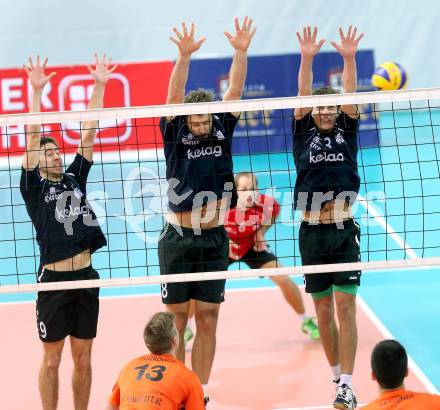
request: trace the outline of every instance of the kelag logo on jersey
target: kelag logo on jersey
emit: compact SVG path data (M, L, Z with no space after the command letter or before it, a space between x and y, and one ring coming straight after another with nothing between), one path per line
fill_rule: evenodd
M59 109L62 111L86 110L91 98L94 86L94 82L91 75L85 74L83 75L70 75L63 78L58 87ZM107 120L99 121L98 126L98 130L95 142L103 144L111 144L124 142L130 137L131 129L131 119L125 120ZM111 93L113 105L122 107L130 105L130 88L128 79L124 75L117 73L113 73L107 86L106 93ZM63 137L66 141L72 144L77 144L81 137L81 130L79 122L63 123L64 133Z
M192 149L194 150L188 149L187 151L187 155L188 159L194 159L207 156L213 156L218 157L222 155L222 147L218 145L212 147L211 146L205 147L200 148L202 149Z

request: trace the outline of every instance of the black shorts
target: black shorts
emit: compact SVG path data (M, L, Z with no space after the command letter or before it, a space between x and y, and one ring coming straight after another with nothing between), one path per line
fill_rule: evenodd
M304 220L301 224L299 234L299 247L303 265L309 265L356 262L360 261L360 226L352 219L343 222L343 228L339 229L337 224L310 224ZM315 293L325 291L332 285L360 285L361 271L346 271L348 272L327 273L323 273L304 275L306 286L305 291L309 293Z
M162 232L158 247L160 274L174 274L219 271L224 271L228 269L228 255L229 251L227 234L223 226L201 230L197 236L191 228L176 227L167 223ZM220 303L224 301L225 280L217 280L171 283L161 285L162 302L166 304L182 303L194 299L210 303Z
M259 269L268 262L277 261L276 257L270 250L266 250L258 252L257 253L252 247L241 259L237 260L229 259L229 266L233 263L237 262L241 265L242 262L246 263L251 269Z
M99 288L92 288L88 289L81 289L46 291L38 291L36 309L38 330L40 339L44 342L53 342L61 340L70 335L80 339L91 339L96 337L99 308ZM64 272L58 270L57 272L46 269L42 272L41 267L38 276L38 283L80 280L99 279L99 274L90 266L81 270Z

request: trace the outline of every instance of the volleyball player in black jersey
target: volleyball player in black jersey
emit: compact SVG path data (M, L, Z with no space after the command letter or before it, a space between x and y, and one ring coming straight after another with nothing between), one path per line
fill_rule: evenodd
M299 235L299 245L303 265L351 262L360 261L360 230L353 218L351 207L356 198L360 184L357 162L358 143L357 136L359 114L357 105L332 106L296 109L292 125L294 137L294 156L297 173L295 188L295 208L304 212ZM334 404L334 408L349 409L356 407L356 400L352 388L352 377L357 345L356 306L355 301L357 289L360 284L360 271L325 274L305 275L306 291L312 294L317 314L319 329L324 350L333 372L334 381L338 383L337 394ZM299 96L312 94L313 73L312 68L313 59L325 41L316 42L317 28L305 27L302 36L297 33L301 51L301 64L298 78ZM341 44L331 43L343 58L344 64L342 79L344 92L355 92L357 87L357 73L355 55L358 44L363 35L356 37L357 29L350 26L346 35L339 29ZM335 90L326 88L317 90L314 94L333 94ZM339 327L339 335L335 319L335 304Z
M58 142L52 137L41 137L41 125L29 125L27 129L27 146L23 161L20 188L28 213L35 228L40 254L39 282L49 282L92 279L98 279L100 275L91 267L91 254L108 243L86 198L87 177L92 164L94 138L96 134L97 121L81 123L81 139L76 156L65 172ZM43 344L44 355L39 375L39 387L43 410L56 409L58 396L58 370L65 340L69 335L74 366L72 381L75 410L87 410L91 384L91 352L93 340L96 334L99 306L99 288L76 290L39 292L37 300L37 321L39 336ZM32 89L29 112L39 112L43 88L55 74L45 75L47 58L41 66L39 55L34 63L29 57L29 65L25 67ZM110 61L104 56L100 60L95 54L96 68L88 67L95 84L88 108L102 108L105 86L116 66L110 67Z
M220 113L162 118L160 123L164 144L168 185L169 212L166 225L159 243L160 274L171 274L228 270L228 240L223 224L224 211L230 202L236 200L231 149L233 131L240 113ZM224 299L225 280L162 284L162 300L176 316L176 325L181 337L177 357L184 362L184 333L188 318L190 300L195 299L196 334L192 350L192 369L196 372L204 386L205 393L213 362L215 351L217 321L220 304ZM182 23L182 33L174 28L175 38L170 38L178 46L179 54L171 75L166 104L208 102L213 100L213 95L203 90L193 91L184 97L191 55L200 48L205 39L194 40L195 27L193 23L189 29ZM224 32L235 51L229 75L229 86L222 100L236 100L241 98L247 72L247 51L255 31L252 27L252 21L246 17L242 25L235 19L235 35Z

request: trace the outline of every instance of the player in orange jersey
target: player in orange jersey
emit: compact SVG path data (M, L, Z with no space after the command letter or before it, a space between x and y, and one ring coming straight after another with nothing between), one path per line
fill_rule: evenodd
M179 336L175 324L175 315L170 312L157 312L147 324L144 331L144 341L151 353L137 358L128 363L121 371L108 402L107 410L148 410L152 409L169 410L204 410L205 408L202 386L196 374L187 368L175 356L179 341Z
M378 398L362 409L367 410L402 410L425 409L440 410L440 396L426 393L419 393L406 390L403 383L404 379L408 374L408 361L407 354L403 346L398 342L394 340L384 340L376 345L371 356L372 377L378 384L380 394Z

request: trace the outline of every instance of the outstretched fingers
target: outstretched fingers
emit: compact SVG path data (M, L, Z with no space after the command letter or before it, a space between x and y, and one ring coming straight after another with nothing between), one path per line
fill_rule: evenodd
M188 36L188 32L187 27L185 22L182 22L182 29L183 35L184 37Z
M31 57L28 57L28 61L30 69L33 70L35 69L35 67L33 63L33 61Z
M172 31L174 32L177 38L177 39L182 40L183 38L182 34L176 29L178 28L173 27Z
M196 43L199 48L205 41L206 39L206 37L203 37L197 42Z
M355 41L357 45L364 36L364 33L361 33L356 39Z
M236 16L234 20L235 26L235 28L236 32L240 31L240 26L239 21L237 17Z

